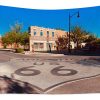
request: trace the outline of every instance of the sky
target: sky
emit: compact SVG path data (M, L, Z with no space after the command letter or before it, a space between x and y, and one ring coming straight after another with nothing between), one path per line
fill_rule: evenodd
M40 10L32 9L18 8L14 7L0 6L0 34L2 35L9 31L10 31L10 26L12 26L17 22L21 23L23 25L22 30L23 31L28 31L28 27L31 26L38 26L43 27L57 29L55 28L60 28L66 30L64 31L68 31L68 27L69 27L68 25L69 21L68 19L69 13L72 15L78 11L79 11L80 16L78 19L76 14L72 17L71 18L71 27L77 25L81 27L85 30L94 34L98 37L100 37L100 8L99 6L97 7L80 8L76 9L72 9L56 10Z

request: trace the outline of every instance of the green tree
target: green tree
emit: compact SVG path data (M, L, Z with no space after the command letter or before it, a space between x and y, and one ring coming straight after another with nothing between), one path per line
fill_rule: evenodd
M20 42L20 34L18 33L13 32L9 32L7 33L2 37L2 41L4 45L11 45L11 48L13 44L16 44L16 47L18 47L18 45Z
M14 26L11 26L11 31L6 33L2 38L2 41L4 45L9 45L10 43L11 47L14 43L15 45L15 49L17 49L18 48L20 43L21 43L21 31L22 25L18 23L17 24L16 22Z
M87 32L80 27L78 26L74 26L71 30L71 41L72 41L76 44L76 48L79 48L80 44L85 41L88 37L89 32Z
M11 30L12 36L11 36L14 41L12 42L15 43L15 49L17 49L18 48L21 41L21 34L22 24L21 24L17 22L16 21L15 25L11 26Z
M20 44L24 46L24 50L26 48L28 48L29 44L29 36L28 32L23 32L21 35L20 40Z
M8 47L6 46L9 45L9 41L7 36L2 36L2 41L4 48Z
M97 37L93 34L89 34L87 40L86 38L84 42L89 43L93 42L97 40Z
M22 24L17 22L12 26L10 26L11 31L16 33L20 33L22 28Z

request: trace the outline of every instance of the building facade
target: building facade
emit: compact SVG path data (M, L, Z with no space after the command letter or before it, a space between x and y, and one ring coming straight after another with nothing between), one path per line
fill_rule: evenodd
M67 32L65 31L53 29L40 27L35 26L31 26L29 29L30 33L30 51L34 51L32 52L37 51L51 51L56 50L56 45L55 41L57 40L57 37L67 35Z

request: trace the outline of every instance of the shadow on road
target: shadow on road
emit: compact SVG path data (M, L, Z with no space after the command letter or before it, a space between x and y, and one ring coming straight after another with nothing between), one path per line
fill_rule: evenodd
M30 84L26 82L22 82L17 80L12 79L6 76L0 76L0 93L5 93L3 94L10 93L14 93L19 94L20 92L20 94L22 93L27 94L25 93L30 94L39 94Z
M83 59L75 62L78 64L81 64L86 66L90 66L88 67L92 66L96 67L100 67L100 58L93 58L89 57L91 58Z

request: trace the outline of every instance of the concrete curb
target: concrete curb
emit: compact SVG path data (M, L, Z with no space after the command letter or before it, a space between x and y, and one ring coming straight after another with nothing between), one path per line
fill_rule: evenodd
M40 53L34 52L36 53L25 53L25 55L30 55L41 56L45 56L43 55L48 56L64 56L64 54L58 54L46 53Z

